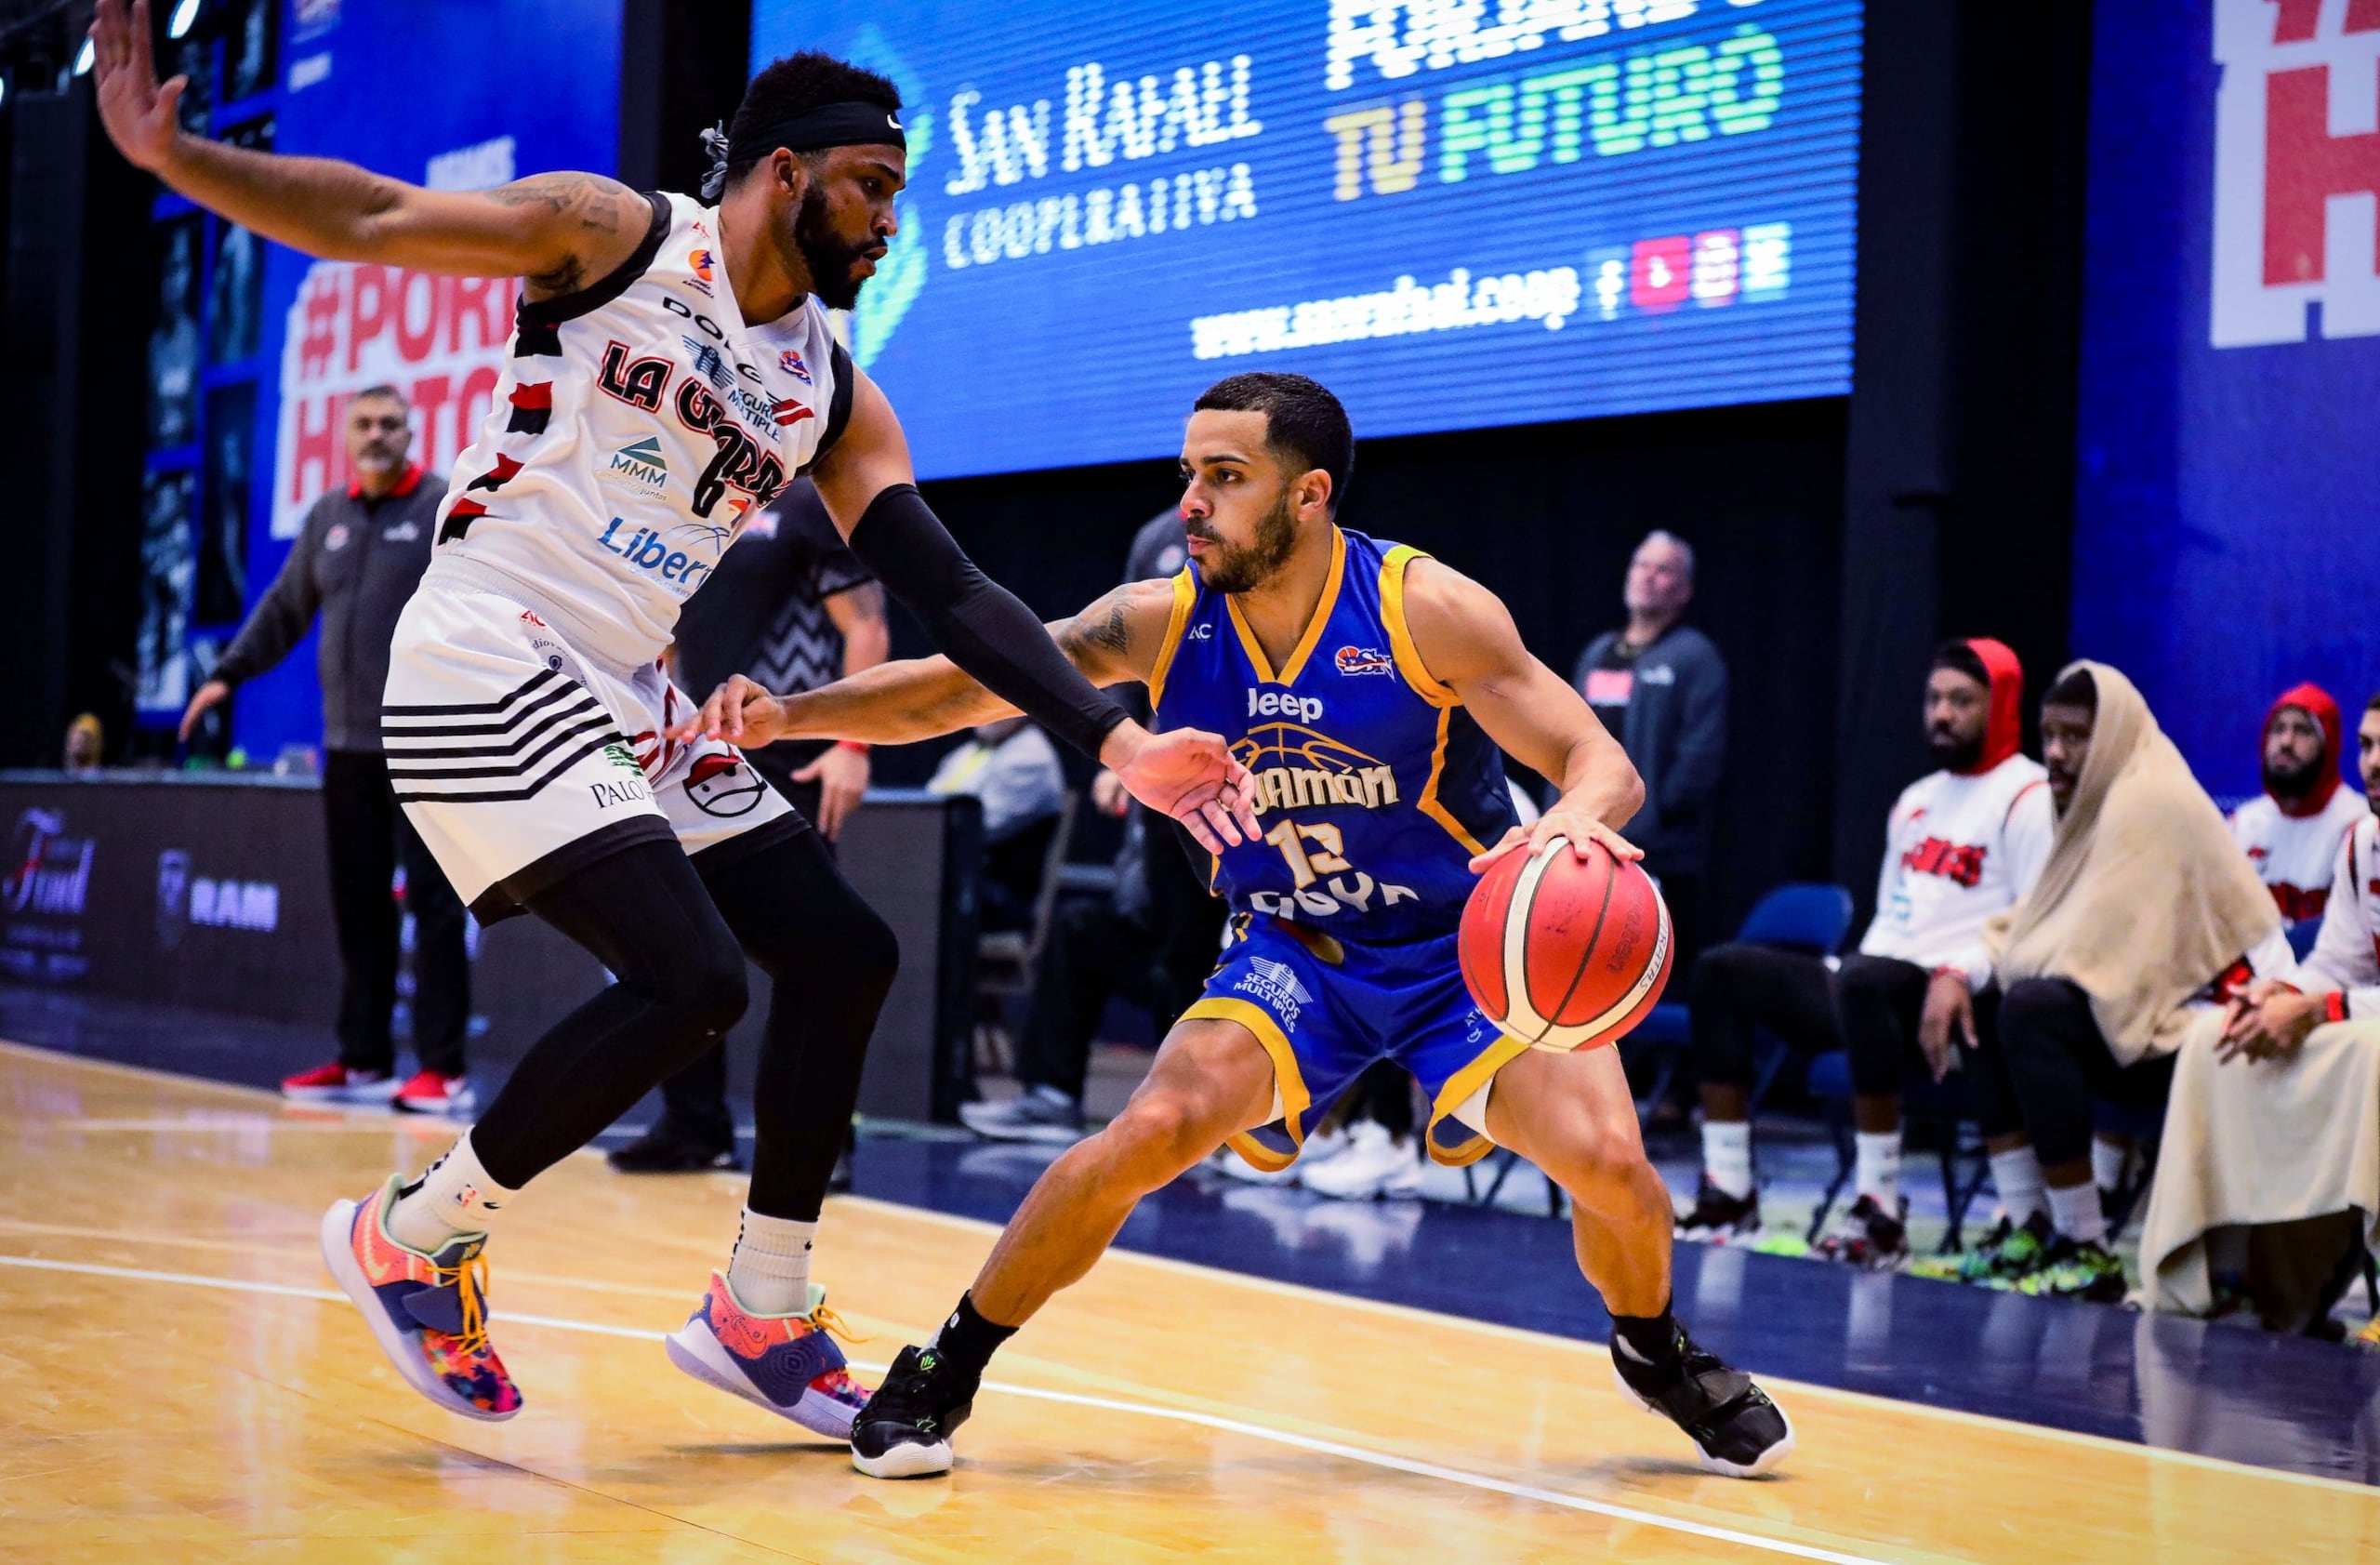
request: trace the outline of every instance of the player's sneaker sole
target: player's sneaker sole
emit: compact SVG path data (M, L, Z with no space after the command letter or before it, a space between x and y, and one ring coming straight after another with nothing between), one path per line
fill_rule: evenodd
M830 1397L810 1389L789 1409L766 1399L736 1368L733 1356L699 1316L664 1340L670 1363L696 1380L764 1409L812 1432L835 1440L849 1440L856 1410L846 1408ZM947 1446L944 1446L944 1462L947 1466Z
M948 1473L953 1466L952 1448L947 1440L930 1442L903 1442L891 1447L879 1456L868 1457L853 1449L851 1460L855 1469L871 1478L892 1479L933 1477Z
M441 1407L464 1416L485 1422L505 1422L517 1414L519 1407L500 1412L486 1411L456 1397L422 1359L408 1337L391 1321L373 1287L355 1259L351 1238L358 1202L343 1200L333 1203L321 1222L320 1240L323 1257L330 1274L356 1307L390 1364L409 1386Z
M1785 1437L1764 1451L1752 1465L1738 1464L1711 1454L1696 1443L1698 1460L1707 1471L1735 1479L1756 1479L1775 1470L1792 1453L1797 1440L1790 1417L1781 1406L1772 1403L1785 1426ZM1624 1399L1674 1427L1678 1427L1659 1407L1638 1393L1615 1368L1614 1382Z

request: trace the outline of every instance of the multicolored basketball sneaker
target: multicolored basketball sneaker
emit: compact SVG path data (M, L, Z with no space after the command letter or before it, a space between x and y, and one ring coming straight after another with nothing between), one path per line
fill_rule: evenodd
M849 1373L845 1357L833 1337L859 1341L824 1303L825 1289L811 1284L808 1309L779 1315L757 1315L743 1308L723 1275L715 1272L704 1300L683 1328L665 1339L668 1358L677 1367L702 1382L754 1403L824 1437L848 1440L854 1417L869 1399L870 1391Z
M433 1254L414 1250L390 1238L384 1226L402 1184L393 1174L376 1197L362 1202L338 1200L326 1213L321 1227L322 1253L334 1279L364 1315L374 1337L403 1378L434 1403L465 1416L486 1421L505 1421L519 1412L523 1399L491 1346L487 1329L485 1234L459 1235Z
M2061 1234L2054 1239L2034 1268L2012 1279L2000 1280L1990 1285L2038 1297L2076 1298L2102 1304L2122 1301L2128 1287L2122 1261L2100 1241L2079 1241Z
M1907 1268L1912 1276L1994 1288L2036 1269L2055 1235L2046 1214L2035 1214L2020 1227L2003 1214L1994 1227L1962 1255L1916 1257Z

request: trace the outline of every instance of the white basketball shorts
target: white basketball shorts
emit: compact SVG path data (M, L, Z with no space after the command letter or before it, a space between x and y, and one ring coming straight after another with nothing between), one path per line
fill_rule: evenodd
M709 865L808 829L800 815L767 785L736 748L722 741L675 742L666 733L698 709L654 663L620 672L588 660L532 609L489 590L428 581L413 597L396 625L382 711L384 747L395 797L475 917L484 923L522 910L528 899L579 867L638 841L671 839Z

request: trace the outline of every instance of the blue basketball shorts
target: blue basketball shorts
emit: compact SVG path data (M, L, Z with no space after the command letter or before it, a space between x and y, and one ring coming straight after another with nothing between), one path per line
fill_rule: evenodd
M1426 1142L1432 1159L1451 1167L1471 1163L1493 1149L1484 1132L1487 1088L1496 1071L1529 1046L1502 1033L1476 1009L1460 973L1455 935L1395 946L1359 946L1263 914L1240 914L1232 921L1223 956L1200 996L1182 1018L1233 1020L1253 1034L1276 1067L1276 1120L1228 1143L1251 1166L1276 1172L1293 1162L1309 1131L1363 1070L1378 1060L1393 1060L1416 1078L1432 1103Z

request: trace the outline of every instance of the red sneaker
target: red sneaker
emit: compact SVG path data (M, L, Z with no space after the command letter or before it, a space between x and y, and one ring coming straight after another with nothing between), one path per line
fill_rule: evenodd
M466 1075L446 1076L422 1069L394 1091L394 1107L400 1110L438 1115L468 1114L476 1107L476 1094Z
M387 1104L399 1089L391 1074L353 1070L335 1061L288 1077L280 1083L283 1095L298 1101L364 1104Z

